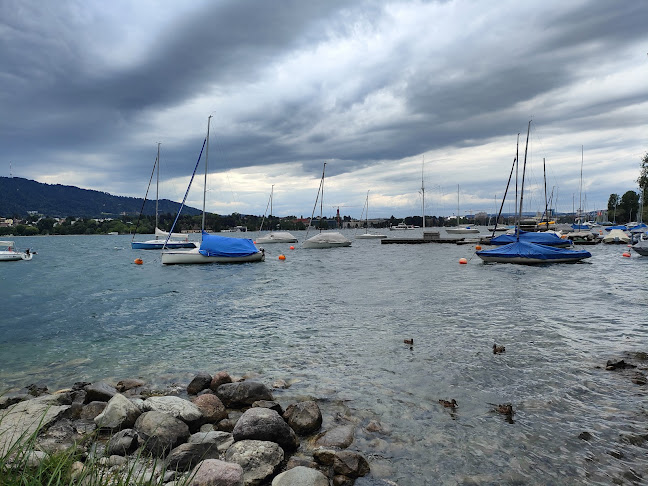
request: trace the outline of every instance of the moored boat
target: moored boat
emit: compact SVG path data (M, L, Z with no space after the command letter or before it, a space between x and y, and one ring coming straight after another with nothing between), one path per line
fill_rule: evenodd
M24 251L20 251L16 250L16 246L14 241L0 241L0 261L12 261L31 260L33 257L33 253L28 248Z

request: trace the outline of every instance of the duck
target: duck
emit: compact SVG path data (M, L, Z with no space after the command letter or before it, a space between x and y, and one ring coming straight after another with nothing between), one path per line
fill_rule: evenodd
M404 343L409 345L413 345L413 338L411 339L406 339L405 338Z
M459 406L455 399L451 399L449 402L448 400L438 399L439 403L443 405L444 407L453 409Z
M515 413L513 409L512 404L508 403L506 404L500 404L495 406L495 411L504 415L511 416Z
M505 346L501 346L496 344L493 344L493 354L497 354L504 353L505 351Z

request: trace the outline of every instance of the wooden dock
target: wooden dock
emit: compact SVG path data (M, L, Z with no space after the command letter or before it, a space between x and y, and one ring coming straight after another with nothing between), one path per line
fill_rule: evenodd
M441 238L438 231L423 232L423 238L391 238L381 239L381 244L417 244L440 243L462 244L466 240L465 237L459 237Z

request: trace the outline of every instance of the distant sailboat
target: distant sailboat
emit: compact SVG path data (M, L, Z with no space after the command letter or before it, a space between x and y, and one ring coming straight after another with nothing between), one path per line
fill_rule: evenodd
M160 156L160 142L157 145L157 156L155 161L153 170L157 172L156 189L155 224L155 239L142 242L134 242L135 234L134 232L131 243L132 249L153 250L160 250L164 247L166 239L171 235L171 239L166 244L166 248L174 249L179 248L195 248L196 244L188 240L188 234L175 233L171 234L163 231L158 228L159 222L159 178ZM149 181L149 185L143 202L142 209L139 216L141 217L148 194L153 175L152 173Z
M320 183L320 186L311 218L311 224L313 218L316 206L319 198L320 204L320 233L312 237L305 240L303 244L303 248L308 249L321 249L339 247L345 247L350 246L352 242L338 232L328 232L322 233L322 228L321 226L323 214L323 195L325 172L326 163L324 163L323 171ZM309 222L309 229L311 225Z
M453 227L446 228L446 232L449 234L464 234L479 233L479 229L468 226L460 226L459 197L460 192L459 189L459 184L457 187L457 226L453 228Z
M366 232L363 234L354 236L357 239L377 239L386 238L387 236L382 234L372 233L368 231L369 226L368 223L368 211L369 193L368 189L366 198L365 209L366 207L365 216L365 224Z
M277 243L294 243L298 241L296 237L290 233L281 231L277 232L273 231L264 236L261 236L255 239L257 244ZM273 193L274 185L272 185L269 199L268 204L270 208L269 216L272 216L273 212ZM265 218L265 214L259 231L262 231Z
M194 264L217 263L239 263L265 261L265 251L257 249L252 239L242 238L235 238L209 234L205 230L205 208L208 166L209 135L211 115L208 119L207 135L203 143L203 150L206 146L205 159L205 175L203 191L203 202L201 240L201 247L189 250L163 251L161 258L163 264ZM183 206L185 202L199 163L202 156L202 149L182 203ZM179 218L177 216L173 226Z

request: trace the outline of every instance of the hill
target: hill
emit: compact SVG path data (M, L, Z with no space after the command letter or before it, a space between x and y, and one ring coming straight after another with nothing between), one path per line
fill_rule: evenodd
M35 211L45 216L52 217L69 217L106 218L117 217L123 214L139 214L142 207L143 198L116 196L104 192L57 184L53 185L17 177L0 177L0 217L27 217L29 211ZM180 204L163 198L159 203L159 212L175 214L179 210ZM155 215L155 201L147 200L143 213L147 215ZM183 209L183 214L192 215L201 214L200 210L186 206Z

